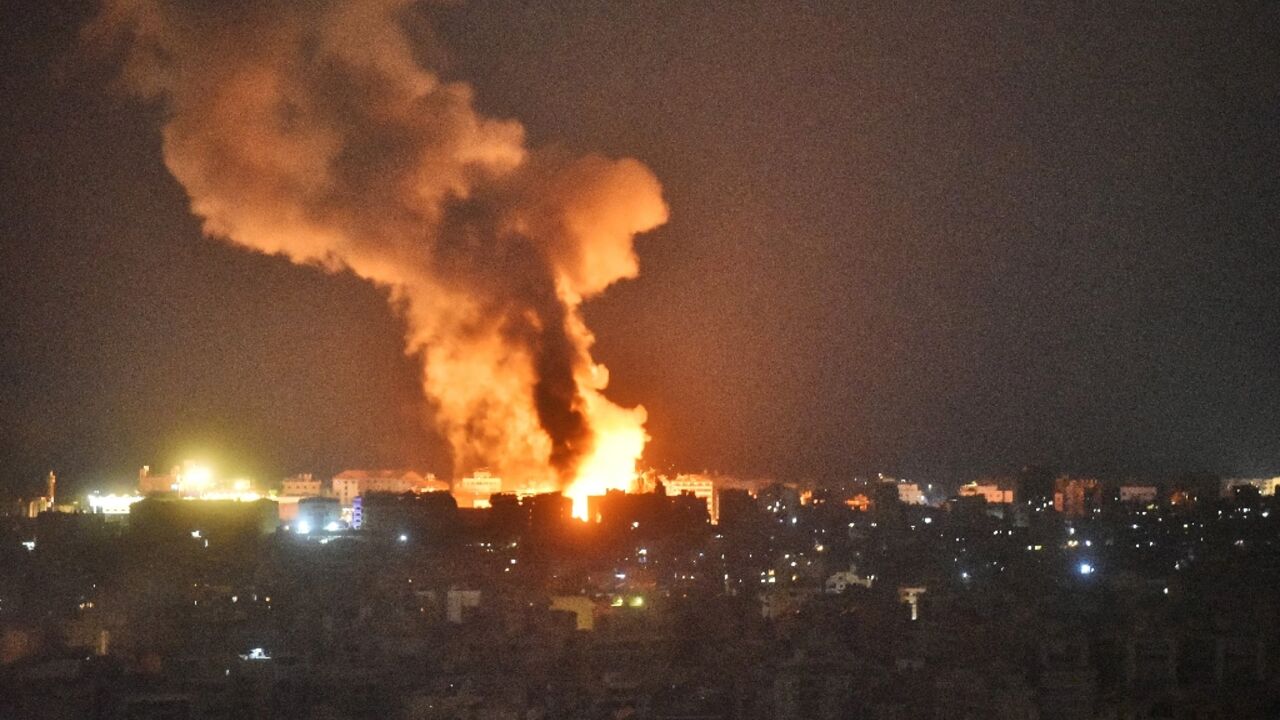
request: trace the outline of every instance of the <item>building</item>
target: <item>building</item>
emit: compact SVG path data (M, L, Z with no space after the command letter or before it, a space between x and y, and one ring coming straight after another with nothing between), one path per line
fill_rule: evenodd
M321 495L322 487L321 481L310 473L293 475L283 480L281 494L285 496L300 497L312 497Z
M1264 496L1274 496L1280 488L1280 477L1273 478L1255 478L1251 479L1241 478L1224 479L1221 483L1221 497L1226 498L1232 497L1236 488L1242 486L1249 486L1257 488L1260 494Z
M137 493L144 496L154 493L162 493L177 491L177 471L164 475L152 474L150 467L145 465L139 469Z
M718 523L719 519L718 497L710 477L698 474L679 474L673 478L663 479L663 484L668 495L677 496L688 493L699 499L703 500L707 505L707 510L712 523Z
M300 534L325 531L332 532L342 529L345 524L341 522L341 508L337 499L312 496L303 498L297 503L296 517L292 525L294 531Z
M491 496L502 492L502 479L494 475L485 469L480 469L456 482L453 491L461 507L478 508L489 507Z
M962 486L958 494L962 497L983 497L988 504L1009 504L1013 502L1013 490L1002 488L994 482L979 483L972 482Z
M1155 503L1158 497L1158 489L1154 486L1148 486L1126 485L1120 487L1118 491L1118 499L1120 503L1144 505Z
M855 585L870 589L874 580L874 576L859 576L857 565L853 563L848 570L837 572L828 577L824 584L824 592L828 594L841 594L851 586Z
M440 492L415 493L409 492L399 494L372 492L360 496L360 513L358 527L363 531L407 542L411 540L416 543L442 543L456 538L459 518L457 504L451 494Z
M432 492L449 490L447 484L437 480L433 474L423 475L413 471L375 470L345 470L332 478L332 491L342 507L351 507L356 497L372 493L388 493L392 494Z
M132 496L112 494L104 495L92 492L88 497L88 503L91 512L104 515L110 518L124 518L129 514L131 505L142 500L142 496Z
M1082 517L1101 509L1103 488L1099 480L1092 478L1074 478L1067 476L1061 476L1055 482L1054 504L1055 510L1070 517Z
M896 485L900 502L906 505L926 505L926 498L918 483L908 482L900 482Z

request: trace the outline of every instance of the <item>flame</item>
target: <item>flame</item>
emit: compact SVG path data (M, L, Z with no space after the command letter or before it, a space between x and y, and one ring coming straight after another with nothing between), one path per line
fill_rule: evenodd
M583 520L588 520L588 497L603 494L608 490L631 490L637 475L637 463L649 438L643 427L647 415L643 406L627 409L614 404L595 391L586 393L587 414L595 432L595 444L591 452L583 461L575 478L564 491L573 503L573 516Z

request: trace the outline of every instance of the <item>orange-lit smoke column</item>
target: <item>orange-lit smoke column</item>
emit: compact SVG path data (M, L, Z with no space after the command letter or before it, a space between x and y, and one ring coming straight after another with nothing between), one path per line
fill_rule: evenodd
M603 396L609 374L589 355L593 340L579 313L581 302L638 273L633 237L666 221L667 211L654 175L636 160L529 151L519 123L488 119L475 110L469 85L443 81L418 64L415 45L398 19L415 10L407 0L361 2L162 3L155 0L108 0L86 35L97 47L124 50L123 80L139 96L163 99L168 110L163 132L164 162L186 190L207 234L333 271L348 270L381 286L407 321L407 349L425 357L423 384L460 475L485 465L516 487L565 487L582 515L586 494L629 485L646 440L643 408L621 408Z

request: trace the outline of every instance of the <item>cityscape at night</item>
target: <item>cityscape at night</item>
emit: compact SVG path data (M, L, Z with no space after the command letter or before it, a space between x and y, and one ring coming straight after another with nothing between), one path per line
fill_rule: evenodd
M807 3L352 0L17 0L0 15L0 642L1 720L1280 720L1280 5Z

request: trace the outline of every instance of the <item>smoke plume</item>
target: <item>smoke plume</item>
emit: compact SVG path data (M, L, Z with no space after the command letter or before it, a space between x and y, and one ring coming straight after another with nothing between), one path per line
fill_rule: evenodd
M608 372L591 358L592 336L583 322L579 305L617 281L638 274L633 237L666 222L667 212L656 177L639 161L529 150L520 124L479 115L470 85L442 80L422 65L401 20L413 0L216 2L208 1L107 0L86 33L93 45L119 54L125 88L164 107L163 146L165 164L185 189L207 235L332 271L348 270L384 288L407 323L407 350L424 356L423 386L460 473L486 465L514 486L569 487L571 495L627 483L646 440L643 407L621 408L603 396Z

